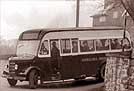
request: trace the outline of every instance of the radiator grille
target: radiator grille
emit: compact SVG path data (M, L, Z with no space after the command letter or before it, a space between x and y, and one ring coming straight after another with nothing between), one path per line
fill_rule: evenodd
M9 71L10 75L14 75L15 73L15 63L14 62L10 62L9 65Z

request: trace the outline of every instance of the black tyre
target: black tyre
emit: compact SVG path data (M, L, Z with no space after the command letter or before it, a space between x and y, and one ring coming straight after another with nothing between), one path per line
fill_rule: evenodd
M38 84L38 77L39 75L37 71L36 70L32 70L29 74L29 86L32 90L33 89L37 88Z
M99 80L104 81L105 77L105 68L106 64L103 64L100 69L99 71L98 78Z
M11 85L9 86L15 86L17 84L17 80L11 79L7 79L9 84Z

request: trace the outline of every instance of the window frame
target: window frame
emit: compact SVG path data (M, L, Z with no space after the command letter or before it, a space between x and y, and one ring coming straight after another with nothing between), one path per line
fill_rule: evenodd
M38 57L42 57L40 58L45 57L50 57L51 53L50 48L50 44L49 46L50 42L48 39L44 39L46 40L42 40L40 43L38 53ZM41 55L40 52L42 44L44 41L48 41L48 54L44 55Z
M131 40L130 42L129 40L126 36L124 39L122 39L122 45L124 48L124 44L123 40L125 39L128 41L130 48L125 48L123 49L128 50L132 48Z
M68 55L72 54L71 45L71 39L69 38L63 38L65 39L60 39L60 51L61 55ZM69 43L70 46L69 49L70 47L69 51L71 52L67 53L63 53L62 44L61 46L62 42L61 44L62 40L69 40Z
M110 39L110 41L111 51L118 50L122 50L122 42L123 38L114 38ZM121 43L120 44L121 48L117 48L113 49L112 46L111 42L112 44L111 40L113 40L116 39L120 40Z
M79 42L79 54L86 54L91 53L95 53L96 49L95 46L94 42L95 44L95 39L91 39L87 38L88 39L80 39ZM94 49L93 51L88 51L82 52L80 47L81 43L80 41L88 41L86 42L91 41L93 41L93 45Z
M99 22L106 22L106 16L102 16L99 18Z
M110 51L111 49L110 50L111 46L110 43L110 39L108 38L105 38L101 39L95 39L95 51ZM103 40L107 40L104 42L108 41L108 49L103 49L97 50L97 40L101 40L99 41ZM102 47L103 47L103 46L102 45Z
M115 19L117 19L119 16L119 12L118 11L114 11L113 14L112 18Z
M80 54L80 51L79 40L78 38L71 38L71 53L74 54ZM77 40L78 52L73 52L72 49L73 48L72 43L74 39L76 41Z
M78 55L91 54L102 53L117 52L121 52L122 51L122 47L121 49L114 49L114 51L111 47L111 40L114 39L121 39L122 42L123 38L104 38L96 39L82 38L81 39L77 38L62 38L64 39L45 39L40 42L38 54L39 57L51 57L51 41L58 41L57 44L58 42L58 47L60 52L60 56L69 56ZM94 42L93 43L94 50L93 51L81 52L80 49L80 41L85 41L83 40L87 40L87 42L90 41ZM98 40L102 40L100 39L104 39L108 40L109 49L105 50L97 50L96 45L96 41ZM61 42L63 40L69 40L70 46L70 53L62 53ZM45 41L48 41L48 44L49 54L44 55L40 55L39 53L41 48L41 44ZM78 52L74 53L72 51L72 43L73 39L76 41L77 41L78 48ZM131 44L128 38L126 38L129 43L129 44L131 48ZM130 49L126 49L124 50L128 50Z

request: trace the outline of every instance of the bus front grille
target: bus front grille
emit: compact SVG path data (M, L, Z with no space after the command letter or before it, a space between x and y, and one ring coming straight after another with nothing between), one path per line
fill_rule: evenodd
M14 75L15 73L15 63L11 62L9 64L9 73L10 75Z

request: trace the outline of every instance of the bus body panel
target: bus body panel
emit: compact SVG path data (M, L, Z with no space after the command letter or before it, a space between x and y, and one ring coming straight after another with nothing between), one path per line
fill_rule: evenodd
M105 61L107 60L103 58L107 58L105 56L105 54L97 54L97 55L95 54L91 55L87 54L88 55L83 55L67 56L62 56L60 62L60 68L59 70L61 74L61 78L59 79L66 79L77 78L83 75L90 76L95 76L95 74L97 74L99 68L103 62L104 61ZM52 77L51 66L51 58L47 57L49 58L37 58L39 59L35 61L37 62L34 62L33 66L37 66L41 69L42 75L44 79L44 80L48 81L53 79L50 78ZM98 55L101 55L102 55L101 57ZM103 61L102 58L104 59Z
M36 60L33 65L39 67L41 70L41 75L43 79L48 81L49 80L51 79L51 65L50 61L51 63L51 58L50 57L47 57L43 58L36 58Z
M92 54L94 55L82 55L80 59L81 63L81 70L82 74L85 74L87 76L92 76L96 74L97 72L97 68L98 70L100 59L99 61L96 54Z
M78 56L63 56L61 62L61 71L62 77L63 79L67 79L74 78L81 75L80 65L80 61Z

